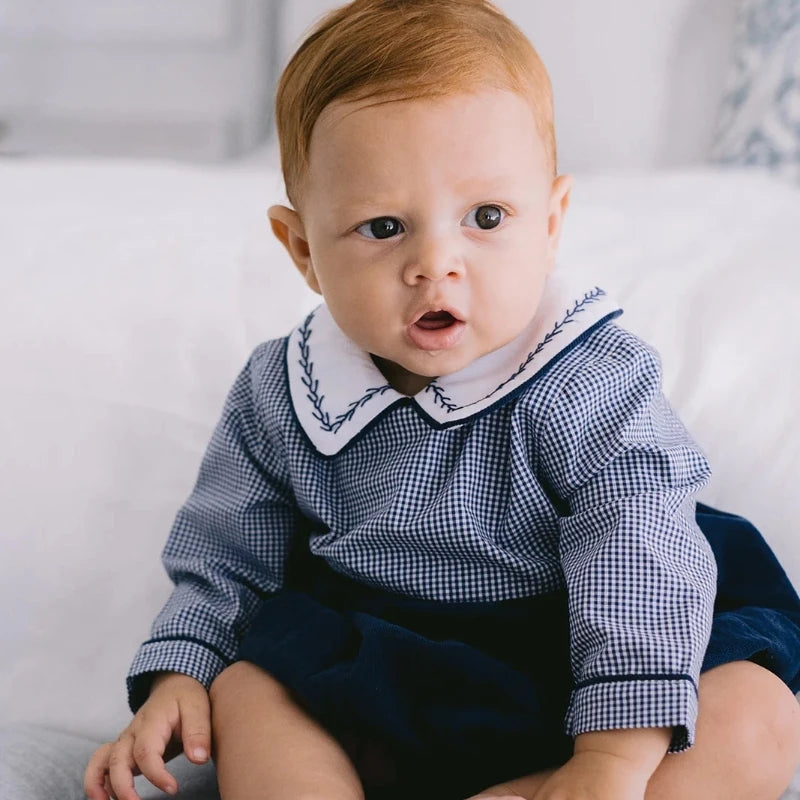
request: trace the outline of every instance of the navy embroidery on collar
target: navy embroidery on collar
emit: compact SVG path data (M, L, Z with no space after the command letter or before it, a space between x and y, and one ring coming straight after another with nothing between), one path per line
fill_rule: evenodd
M332 422L328 412L324 411L322 405L326 395L319 395L319 381L313 378L313 363L310 359L308 340L312 332L310 324L317 310L315 309L307 317L299 330L300 338L298 344L301 355L299 363L303 370L304 375L301 380L308 390L307 398L311 403L314 409L313 415L320 423L320 428L327 432L338 433L344 423L351 420L358 408L362 407L374 397L381 395L392 388L389 384L367 389L365 394L359 399L348 404L348 410L336 416Z
M433 393L434 401L438 404L448 413L456 411L484 402L525 371L535 356L560 333L566 325L574 321L575 315L585 310L586 306L606 295L605 291L596 286L592 291L584 293L584 297L581 301L576 300L572 309L567 309L564 318L555 324L553 328L519 366L516 371L492 391L483 397L470 403L460 406L452 402L451 398L447 396L442 388L435 379L426 386L424 391Z

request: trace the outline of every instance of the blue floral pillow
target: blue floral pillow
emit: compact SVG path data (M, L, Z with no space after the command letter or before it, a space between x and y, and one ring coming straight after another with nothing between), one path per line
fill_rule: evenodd
M723 100L711 153L711 161L733 165L762 165L800 182L800 0L741 0L734 52L734 64Z

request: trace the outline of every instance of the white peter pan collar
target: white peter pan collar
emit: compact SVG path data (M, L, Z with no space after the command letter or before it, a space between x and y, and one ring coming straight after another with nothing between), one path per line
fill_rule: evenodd
M318 306L287 338L286 364L292 403L299 423L318 452L326 457L336 454L394 405L410 403L431 426L441 428L456 425L482 414L523 387L546 366L597 327L620 315L623 311L598 287L577 287L560 277L550 276L533 320L519 336L504 346L478 359L456 373L436 378L411 399L390 386L368 353L357 347L337 326L325 305Z

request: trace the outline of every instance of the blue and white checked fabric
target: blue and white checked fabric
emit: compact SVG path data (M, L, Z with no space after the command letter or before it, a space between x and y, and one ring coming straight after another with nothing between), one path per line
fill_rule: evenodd
M186 672L207 685L235 657L237 645L264 597L280 589L293 536L308 536L310 550L346 576L392 591L430 600L493 601L567 589L570 600L571 662L576 685L565 723L568 734L623 727L674 726L673 752L693 743L699 671L711 626L717 567L707 541L694 521L694 494L710 477L709 465L663 397L659 358L646 344L611 321L620 312L610 305L584 318L577 310L590 291L563 305L563 320L576 327L567 338L540 331L530 348L555 341L552 356L503 393L495 370L476 371L471 381L441 382L445 398L456 407L458 396L494 399L450 425L444 404L436 418L412 398L396 397L376 414L352 414L339 425L347 444L331 455L318 450L308 432L312 424L331 427L332 416L319 413L329 388L320 376L307 383L308 370L292 371L291 361L304 358L314 372L347 387L358 411L366 391L386 383L377 368L365 369L362 355L329 347L333 331L319 339L300 333L308 319L288 337L259 345L234 384L203 461L195 490L178 514L163 553L163 562L176 587L135 657L128 675L129 704L134 713L146 698L152 671ZM520 375L519 347L503 366L507 378Z

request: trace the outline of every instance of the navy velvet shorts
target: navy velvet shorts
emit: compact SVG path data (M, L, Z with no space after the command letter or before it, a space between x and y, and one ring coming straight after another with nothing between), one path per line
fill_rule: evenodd
M261 666L293 692L298 702L342 742L369 741L391 757L394 776L383 785L367 786L368 797L463 798L494 783L563 763L572 755L572 741L562 729L572 686L569 651L566 592L491 603L444 603L415 599L368 587L336 573L319 558L306 558L283 591L266 600L241 642L238 657ZM752 660L773 671L795 691L800 690L800 599L765 540L746 519L697 504L697 522L712 546L719 569L713 626L702 670L737 660Z

